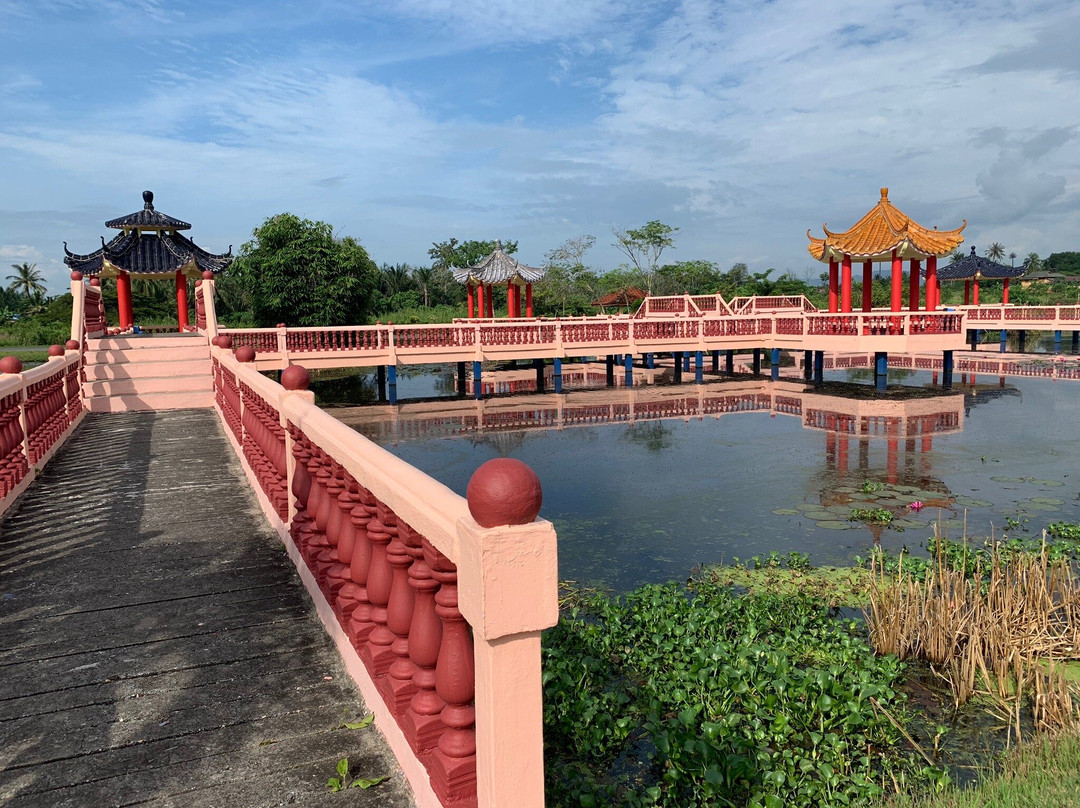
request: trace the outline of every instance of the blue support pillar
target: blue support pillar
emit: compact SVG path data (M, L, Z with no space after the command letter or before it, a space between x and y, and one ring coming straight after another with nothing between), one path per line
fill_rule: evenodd
M1007 353L1007 332L1005 328L1000 331L1000 348L999 353Z
M473 377L474 399L478 400L482 399L482 366L480 361L473 361Z
M655 354L650 352L650 353L645 354L645 363L647 368L651 370L655 368Z
M562 362L561 358L555 358L553 367L554 369L554 386L556 394L561 394L563 391L562 366Z
M725 352L725 371L728 376L734 376L734 351L730 349Z
M673 367L674 371L673 376L674 383L681 383L682 379L682 375L683 359L682 352L672 352L673 362Z
M779 379L780 357L780 349L774 347L771 351L771 379L775 381Z
M953 351L949 350L943 352L943 357L942 386L946 389L951 389L953 382L953 370L954 364Z
M1061 354L1062 331L1057 329L1054 333L1054 354Z
M682 354L683 358L683 369L686 373L690 371L690 352L688 351Z
M712 350L711 353L711 369L713 373L719 373L719 350Z
M815 384L823 384L824 351L814 351L813 370L813 380Z
M614 386L614 355L606 355L606 384L609 388Z
M626 354L623 359L624 371L625 375L624 380L625 385L628 389L633 387L633 363L631 354Z
M703 384L703 353L700 351L696 351L694 357L695 383L699 384Z
M387 368L388 398L390 404L397 404L397 381L396 366L390 364Z
M880 392L886 391L887 381L888 361L886 352L875 352L875 387Z
M1026 350L1026 337L1027 333L1026 329L1021 329L1019 332L1019 338L1018 351L1023 354Z
M804 352L803 362L804 364L804 380L811 380L813 377L813 352L808 350Z
M754 375L759 375L761 371L761 348L754 348L753 350L752 371Z

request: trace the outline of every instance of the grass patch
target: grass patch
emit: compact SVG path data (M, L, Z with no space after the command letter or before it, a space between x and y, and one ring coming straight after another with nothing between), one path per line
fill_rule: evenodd
M859 565L848 567L816 567L760 566L735 564L710 566L702 569L701 576L706 580L724 586L735 587L751 596L768 595L784 597L796 596L816 598L831 607L843 607L862 608L869 604L868 588L873 584L873 577L866 567Z

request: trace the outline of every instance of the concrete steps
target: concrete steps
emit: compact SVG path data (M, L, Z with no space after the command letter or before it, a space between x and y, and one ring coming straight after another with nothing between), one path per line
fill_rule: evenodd
M116 412L196 408L212 406L213 397L209 346L205 337L198 335L176 335L167 337L110 337L88 341L84 368L86 380L82 387L86 405L89 412Z

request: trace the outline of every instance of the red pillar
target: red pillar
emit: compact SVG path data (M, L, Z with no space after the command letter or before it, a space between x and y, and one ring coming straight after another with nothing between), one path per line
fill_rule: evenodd
M902 260L898 255L896 250L892 250L891 273L891 303L890 307L892 311L897 312L901 310L902 306Z
M493 290L493 286L488 284L487 291L487 317L490 319L494 319Z
M484 286L482 283L477 286L478 304L478 317L483 318L485 315L485 291Z
M507 280L507 317L512 318L516 316L514 309L514 301L513 284L511 280Z
M471 320L474 316L474 306L475 302L474 293L474 288L472 284L468 282L467 286L468 316Z
M920 261L916 259L911 259L909 265L909 311L919 311L920 286Z
M936 310L939 300L939 291L937 273L937 255L932 255L927 258L926 269L926 311L932 311Z
M1003 287L1002 303L1005 305L1009 304L1009 287L1010 279L1005 277Z
M964 305L970 305L971 285L971 280L965 280L964 291Z
M520 285L515 285L514 289L515 293L515 311L518 318L522 317L522 289Z
M852 282L852 264L850 255L845 254L842 264L841 291L841 312L851 312L852 308L851 302Z
M872 260L866 260L863 266L863 290L862 305L863 311L868 312L872 311L872 295L873 273Z
M839 311L838 298L839 273L837 261L831 259L829 263L828 310L831 314Z
M125 272L121 272L116 279L117 287L117 291L119 323L122 331L132 327L133 323L133 310L131 294L131 280L129 274Z
M972 305L976 307L980 305L979 298L979 279L978 275L974 278L973 289L973 296Z
M532 286L531 283L526 283L526 316L530 318L534 317L533 313Z
M176 294L178 318L178 324L181 331L185 330L189 326L188 313L187 279L183 272L178 270L175 277L176 287Z

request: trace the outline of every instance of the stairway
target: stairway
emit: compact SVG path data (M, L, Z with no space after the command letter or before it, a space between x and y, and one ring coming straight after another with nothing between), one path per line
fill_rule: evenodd
M90 412L116 412L211 407L213 399L209 345L206 337L199 334L176 334L163 336L123 336L88 339L84 360L85 380L82 386L86 406Z

